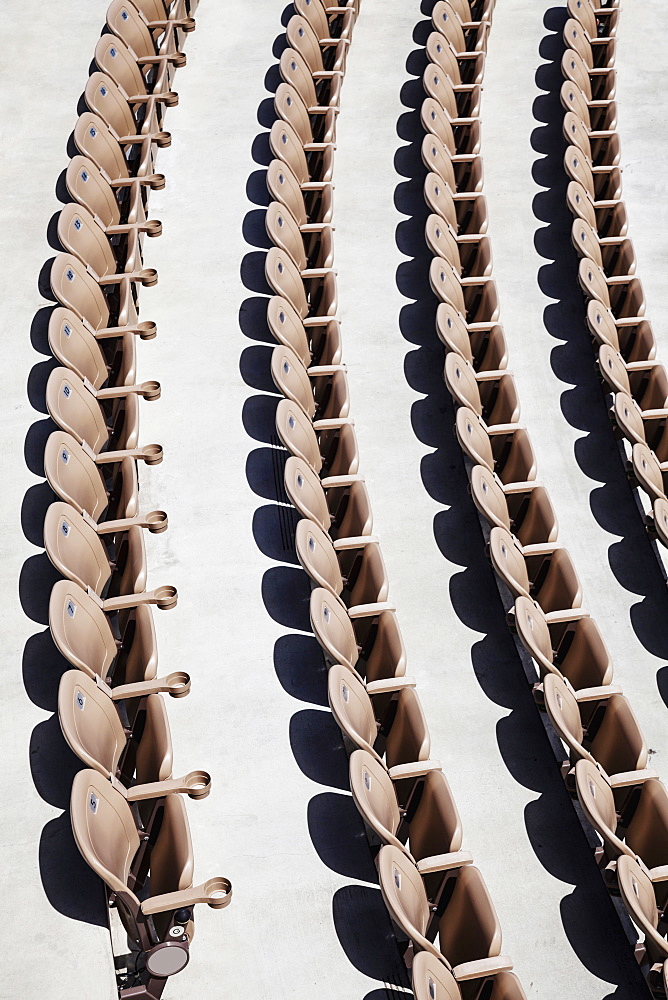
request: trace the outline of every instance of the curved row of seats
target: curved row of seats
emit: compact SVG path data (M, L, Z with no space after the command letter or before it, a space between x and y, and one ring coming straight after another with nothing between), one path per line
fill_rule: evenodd
M433 257L429 271L431 288L438 299L436 329L446 351L444 377L457 409L455 431L469 470L471 492L488 535L488 553L496 573L512 602L507 621L533 660L539 675L534 686L535 700L546 712L570 756L561 769L571 795L577 798L602 844L595 854L612 892L621 894L631 914L645 932L650 963L662 962L668 955L661 919L666 898L661 887L668 870L668 791L648 765L648 748L628 700L613 682L612 662L599 627L583 608L581 584L568 551L557 543L558 525L548 493L536 479L536 461L528 432L519 424L520 406L515 380L510 372L496 286L493 277L480 145L479 98L487 36L485 25L468 24L457 54L459 76L453 76L452 56L442 37L443 24L456 18L448 3L437 2L433 11L433 32L425 43L429 62L422 78L426 96L420 113L425 132L421 155L427 170L423 193L430 212L424 233ZM591 0L569 0L568 36L582 42L596 23L617 24L617 5L595 10ZM571 80L568 85L577 99L600 109L593 91L584 96ZM661 964L649 970L650 985L663 990ZM590 70L586 79L599 81L608 70ZM450 82L457 84L454 105ZM618 241L602 244L620 249ZM582 60L575 51L567 59Z
M86 766L75 776L71 796L72 833L85 860L106 884L108 903L117 910L136 962L121 979L120 996L159 998L169 977L187 965L194 928L193 909L198 902L222 909L231 901L231 882L217 877L193 887L193 852L183 793L197 800L209 794L211 778L204 770L173 778L171 733L162 692L179 699L189 693L190 677L178 671L157 677L157 647L151 605L167 610L177 603L176 589L167 585L148 591L145 531L161 533L168 527L165 511L139 512L137 465L162 462L162 447L139 444L139 398L151 401L160 397L159 382L136 383L137 340L150 340L158 334L155 323L139 319L138 287L155 285L158 274L143 264L143 238L160 236L162 226L147 215L149 192L164 187L164 176L155 172L156 151L171 144L163 125L164 111L179 101L171 86L176 68L184 65L183 40L194 27L194 0L113 0L107 12L106 27L95 49L95 66L84 91L88 109L76 122L73 138L79 153L71 159L64 178L71 200L58 215L57 233L64 251L56 255L49 278L57 303L49 318L48 342L59 365L52 370L46 389L47 409L57 427L47 441L44 459L45 475L58 500L48 508L43 525L46 554L64 578L52 587L48 621L56 647L75 668L64 673L59 687L58 712L64 737Z
M642 284L636 273L636 256L628 232L627 212L622 196L620 161L621 150L617 122L615 55L618 11L583 18L574 0L569 4L570 18L564 29L565 52L562 61L564 81L560 97L565 110L563 130L568 147L563 160L568 178L567 203L573 215L572 242L580 258L578 276L587 304L587 323L598 358L598 364L604 387L611 397L610 416L628 459L627 467L631 481L646 493L650 506L645 523L650 536L668 547L668 449L666 431L668 416L668 372L656 359L656 341L648 318Z
M411 970L417 1000L458 1000L463 996L518 1000L525 995L508 958L501 955L501 929L487 887L469 852L462 850L462 823L441 765L430 759L430 737L414 681L406 675L406 654L394 606L388 600L389 583L378 539L372 533L372 512L360 465L337 314L337 280L333 266L332 197L336 121L347 54L358 11L356 3L328 8L319 0L294 0L295 13L287 25L287 46L280 58L281 83L275 97L276 120L269 135L273 158L266 175L271 200L266 213L266 229L273 245L266 255L265 275L274 294L267 303L268 326L278 343L272 354L271 372L282 398L276 410L276 432L288 452L284 475L285 491L301 516L295 531L296 556L312 582L309 619L327 661L329 702L349 753L350 784L354 800L363 818L379 873L381 891ZM470 32L472 15L484 18L475 30L487 31L493 0L478 0L472 13L467 0L455 0L453 30L439 36L456 66L462 32ZM475 92L447 84L454 105L460 95L475 102Z

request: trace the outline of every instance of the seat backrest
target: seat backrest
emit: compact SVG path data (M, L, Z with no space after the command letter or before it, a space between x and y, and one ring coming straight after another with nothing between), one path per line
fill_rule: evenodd
M56 494L79 512L85 510L94 520L98 520L108 506L109 501L102 477L95 463L85 454L77 441L69 434L58 429L50 435L45 446L44 461L45 474L49 484Z
M567 7L569 18L574 19L582 25L590 39L596 39L598 35L596 20L594 12L591 5L584 0L568 0Z
M323 462L313 425L300 406L296 406L290 399L284 399L279 402L276 411L276 430L281 441L289 452L307 462L314 472L319 473L323 466Z
M86 442L95 453L99 453L107 442L109 437L104 415L96 398L72 372L62 366L52 370L46 385L46 404L50 416L59 427L71 434L81 443Z
M71 160L66 171L66 182L67 190L74 200L88 209L92 214L100 219L102 225L106 227L119 224L120 218L120 210L113 190L93 161L81 156L75 156Z
M445 72L437 65L429 62L423 74L423 86L427 95L437 101L447 113L450 119L458 118L458 110L452 83Z
M309 309L303 282L299 270L286 252L276 247L271 247L267 254L265 262L265 275L269 284L276 294L287 299L303 320L308 315Z
M414 956L412 967L412 987L415 1000L461 1000L461 992L454 976L444 961L428 951L421 951Z
M307 369L312 362L310 346L302 319L290 302L280 296L272 296L269 300L267 307L267 318L269 329L276 340L287 348L293 350Z
M477 414L467 406L460 406L457 411L455 429L459 443L471 460L475 463L484 465L490 472L494 472L495 462L489 437Z
M401 690L396 702L396 711L386 739L385 755L388 768L401 764L429 759L430 751L430 736L423 710L418 696L414 687L408 687Z
M393 844L400 849L404 849L402 843L395 837L401 821L401 817L393 783L385 766L366 750L357 749L350 756L349 763L350 788L356 805L364 821L385 844Z
M602 269L590 257L582 257L579 263L578 272L578 279L584 293L587 298L595 298L606 307L610 307L610 301L607 283Z
M541 610L528 598L520 595L515 602L515 623L520 640L531 656L537 661L541 675L551 672L560 673L553 664L553 655L551 638L546 619Z
M92 678L99 676L106 680L107 673L116 656L116 643L107 618L95 600L77 585L68 580L57 581L52 589L49 604L49 626L56 646L69 662Z
M289 254L296 267L302 270L306 269L307 265L303 238L298 223L289 211L280 203L273 201L267 208L265 218L265 224L268 237L277 247Z
M47 510L44 521L44 545L48 557L61 574L84 589L91 588L94 593L101 595L111 576L111 570L106 549L99 536L71 505L62 501L51 503Z
M588 326L592 334L600 344L607 344L615 352L620 352L620 344L615 320L610 310L603 307L600 301L591 298L587 305L587 316Z
M665 495L664 485L662 472L657 458L648 446L642 443L636 443L632 450L632 462L634 474L642 487L652 500L663 499Z
M489 546L489 555L495 570L511 592L514 599L521 595L530 597L530 582L524 557L521 548L506 528L500 527L493 527L490 533Z
M588 821L603 840L608 858L616 858L622 853L629 853L629 848L616 836L617 816L614 795L607 776L602 773L593 761L581 759L575 765L575 778L577 795L582 809Z
M58 715L63 735L73 751L88 767L93 768L108 779L116 777L119 760L127 742L124 728L115 705L111 698L96 684L94 680L78 670L68 670L61 676L58 695Z
M358 676L342 664L333 663L328 671L328 701L335 719L344 736L357 747L365 750L374 758L379 758L373 747L377 734L377 727L372 704L364 686Z
M581 23L574 18L569 18L566 22L562 32L562 36L567 47L577 52L590 70L594 67L592 48L591 43Z
M430 284L434 293L441 301L450 302L460 313L464 317L467 311L462 289L457 272L449 262L440 257L433 257L429 271Z
M561 64L562 71L564 78L573 82L582 92L588 101L592 101L592 96L591 83L587 67L579 53L572 49L566 49L562 57Z
M658 931L659 914L654 887L651 878L635 859L625 855L619 858L617 865L618 882L622 900L631 918L645 934L645 944L651 962L664 962L668 957L668 942Z
M313 419L316 408L315 399L312 386L306 369L296 354L289 348L279 345L272 351L271 366L272 379L278 390L288 399L300 406L308 418Z
M130 807L122 795L97 770L85 769L75 775L72 786L71 799L71 819L74 838L83 857L92 870L115 892L122 892L125 897L131 897L139 909L139 901L128 888L128 878L132 862L141 842Z
M145 701L145 711L146 715L142 735L136 750L135 770L137 783L145 783L166 780L171 776L173 763L172 743L166 706L161 694L152 694Z
M279 72L284 82L296 90L307 107L315 106L319 104L312 73L302 55L297 50L287 47L281 54L279 62Z
M184 799L179 795L167 795L163 801L164 812L159 834L151 852L150 867L150 895L154 897L168 892L178 891L188 888L192 885L194 866L194 856L190 831Z
M438 855L458 851L461 847L463 833L461 820L447 778L441 770L427 771L421 782L418 804L410 820L409 845L412 856L417 861Z
M425 226L425 239L436 260L442 258L448 262L457 274L461 274L461 263L458 244L450 226L438 215L432 213L428 216ZM469 356L460 351L468 360L472 360L471 354L470 343L466 327L460 312L452 308L451 313L457 316L457 327L466 333L466 350ZM434 146L436 141L433 136L425 136L426 143L430 148ZM452 320L450 325L454 325L456 320ZM437 317L437 333L438 331L438 321Z
M74 311L76 315L85 320L96 330L107 326L109 322L109 310L104 295L96 281L90 276L79 259L70 254L56 254L51 270L50 277L51 289L60 303Z
M79 204L71 203L64 206L59 215L57 231L60 242L67 251L75 255L100 278L117 272L117 261L105 232L95 221L90 213Z
M436 331L447 351L451 351L461 355L463 359L473 364L473 357L470 336L464 319L452 304L447 302L443 302L438 305L436 316ZM428 226L431 219L437 220L438 216L430 215L427 221Z
M447 74L452 83L456 86L462 83L459 65L451 46L447 42L441 32L433 31L428 37L426 44L426 51L427 59L432 63L437 65L441 70Z
M106 33L100 37L95 49L95 60L101 72L111 77L114 81L124 92L126 97L141 95L147 93L146 83L135 58L121 39L114 35Z
M95 72L88 79L84 93L86 102L91 110L100 117L115 133L119 137L136 135L138 129L126 96L110 76L105 73Z
M648 748L644 737L628 699L622 694L614 694L605 701L605 714L593 737L590 748L592 755L610 776L621 772L640 770L647 766L648 756Z
M650 778L641 785L640 797L637 807L625 824L625 841L628 853L640 858L648 869L652 870L664 866L668 853L668 790L658 778Z
M331 525L331 519L326 497L318 477L306 462L294 456L290 456L287 460L284 472L284 483L287 495L300 514L304 517L313 521L323 530L328 532Z
M358 652L355 634L345 606L332 592L321 587L317 587L311 592L309 608L311 627L326 656L333 662L337 662L353 670L358 660Z
M447 0L438 0L432 11L432 22L435 29L444 35L456 53L463 53L467 48L461 24L455 12Z
M591 198L595 198L595 193L594 181L591 166L586 157L583 153L577 146L569 145L566 150L564 156L564 166L568 175L574 181L579 182Z
M574 111L587 127L591 127L591 120L588 102L586 96L575 82L570 79L566 79L562 85L560 91L560 98L562 105L566 111Z
M441 951L454 967L468 962L498 956L501 950L502 935L500 923L487 887L480 871L472 865L460 867L456 872L454 889L439 923L439 943Z
M451 155L455 155L457 150L450 120L443 108L433 98L427 97L421 105L421 122L426 132L432 134L439 138Z
M307 213L303 195L298 181L288 164L278 159L274 159L270 162L267 172L266 181L269 192L273 199L286 207L292 214L299 226L305 225L310 221Z
M318 39L324 39L330 37L330 28L327 16L323 7L319 0L294 0L294 6L297 14L306 19L312 28Z
M580 149L591 162L592 154L588 130L574 111L567 111L564 116L562 129L565 140L568 144L576 147Z
M478 510L491 527L497 526L510 531L510 518L506 498L496 475L483 465L475 464L471 471L471 494Z
M88 159L96 165L109 181L129 177L129 172L127 162L116 139L105 122L97 115L91 112L84 112L77 121L73 132L75 144L83 157Z
M330 537L314 522L307 518L302 518L297 525L295 535L295 549L299 561L305 571L318 587L327 589L334 595L339 595L344 587L337 555Z
M303 58L312 74L319 72L324 69L322 54L317 36L307 19L298 14L289 19L286 29L286 34L289 46L298 52Z
M591 198L582 184L578 181L573 180L569 182L567 189L567 203L570 210L573 215L582 219L588 223L593 228L597 228L597 218L593 203Z
M119 37L137 58L152 56L156 53L150 32L140 14L132 3L127 3L123 0L112 0L106 15L107 24L113 33Z
M458 224L452 193L446 184L438 174L431 172L426 175L423 191L426 203L431 212L439 216L457 232Z
M460 356L454 352L446 353L444 372L446 384L450 392L460 406L464 406L474 412L479 416L483 414L483 405L480 396L478 384L472 366Z
M579 256L586 256L592 259L600 266L603 264L600 245L595 232L586 222L579 218L574 218L571 229L571 240L575 249Z
M274 107L277 115L284 121L291 125L303 145L314 142L314 138L312 130L308 111L301 97L295 88L285 83L281 83L277 88L274 100Z
M96 389L101 387L108 379L108 370L105 357L95 338L72 311L62 307L56 307L49 318L48 333L49 346L56 359L82 379L87 378Z
M558 735L568 745L570 752L580 758L592 760L591 755L582 745L584 733L580 711L575 695L571 686L565 678L556 674L547 674L543 680L544 700L547 713Z
M415 945L417 950L426 950L438 956L438 950L425 936L430 914L428 899L421 875L414 863L402 850L393 845L384 845L378 854L378 869L381 894L393 921L399 928Z
M621 355L607 344L601 344L598 353L598 365L602 376L613 392L622 392L631 395L631 388L628 375L628 371Z
M133 629L131 643L127 651L124 666L125 682L130 683L151 679L157 675L158 657L156 632L151 607L147 604L140 604L133 610Z

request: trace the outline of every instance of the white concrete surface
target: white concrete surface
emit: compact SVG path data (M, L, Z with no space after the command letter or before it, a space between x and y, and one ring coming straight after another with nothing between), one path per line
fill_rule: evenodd
M189 65L176 76L181 105L166 119L174 141L159 159L168 187L152 197L151 215L163 220L164 236L146 245L146 264L159 269L158 288L142 291L142 317L159 321L159 338L141 347L140 376L162 381L162 400L143 409L141 439L164 444L165 462L141 473L141 508L165 507L171 520L167 534L148 539L149 587L167 581L180 589L177 609L156 615L161 671L186 668L194 678L190 698L168 704L177 771L201 766L213 772L214 787L207 801L189 804L198 880L224 873L234 882L235 900L222 914L199 907L190 965L165 989L165 1000L248 994L261 1000L308 996L387 1000L406 984L357 816L346 788L346 758L326 704L325 671L308 623L306 579L295 563L271 414L277 400L267 371L271 346L262 321L263 181L271 91L276 83L274 41L282 35L281 5L268 0L230 6L202 0L187 48ZM644 989L562 784L505 624L456 445L428 287L418 114L425 20L416 0L381 5L365 0L350 56L337 138L336 249L344 345L362 459L410 661L431 727L433 754L444 763L461 811L466 840L486 878L503 924L504 941L529 998L641 996ZM60 662L44 632L51 574L40 546L39 521L49 494L40 483L40 444L49 428L44 418L45 338L30 323L42 305L36 279L51 250L44 232L58 204L54 191L105 7L75 0L53 8L25 0L6 26L6 58L0 70L3 199L0 214L6 292L0 305L9 363L0 366L0 417L4 447L0 626L4 653L2 869L3 901L11 917L15 951L0 973L0 997L114 997L114 976L99 889L81 864L67 827L68 790L74 765L53 717ZM532 245L537 223L530 200L542 187L532 180L535 80L547 1L499 0L492 30L483 108L486 187L503 315L527 422L591 607L609 638L619 678L632 699L654 749L661 750L666 711L653 679L662 654L644 649L630 626L635 596L609 570L607 548L619 537L588 511L592 480L573 459L579 433L558 412L568 368L553 374L542 314L551 297L535 284L543 259ZM632 511L610 448L597 440L614 519ZM588 363L579 328L573 335L578 386ZM661 606L653 596L640 624L657 633ZM634 573L651 561L649 548L633 556ZM580 407L586 418L603 404L587 396ZM604 412L595 430L604 439ZM569 316L582 307L574 294Z

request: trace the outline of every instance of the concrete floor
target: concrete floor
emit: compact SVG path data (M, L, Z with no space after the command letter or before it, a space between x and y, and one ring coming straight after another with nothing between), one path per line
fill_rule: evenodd
M272 416L277 400L268 371L271 343L263 320L264 180L282 8L272 0L221 6L202 0L188 45L188 66L176 77L181 103L168 119L174 142L159 160L168 188L153 195L151 214L164 222L164 236L146 246L146 264L159 268L159 287L142 291L142 316L158 320L159 338L141 347L140 378L160 379L162 400L143 409L141 440L165 445L165 463L142 472L142 509L167 508L171 529L148 542L149 586L170 582L180 589L177 610L156 614L161 670L186 669L194 676L190 698L169 704L177 772L200 766L212 771L215 786L207 801L189 804L198 880L220 873L232 878L236 897L223 914L199 907L191 964L167 985L165 1000L248 994L263 1000L311 995L386 1000L406 986L347 781L345 756L326 704L326 679L319 650L308 628L308 582L296 563ZM432 733L432 754L443 762L462 814L466 843L485 875L502 922L505 944L529 998L640 997L645 989L563 787L503 617L455 439L427 279L418 113L426 21L417 0L380 6L365 0L350 56L337 138L336 249L344 343L362 460L404 637ZM44 409L45 355L37 277L51 250L45 236L79 96L104 15L104 5L67 0L69 31L63 31L63 9L25 0L6 27L8 57L1 72L4 198L0 208L7 293L0 304L13 362L0 368L6 476L0 513L4 542L0 564L5 691L1 711L3 739L3 889L18 948L0 975L0 997L114 997L113 972L99 889L79 859L66 820L73 767L54 716L57 679L63 667L44 631L52 574L40 547L39 523L49 497L40 477L40 446L49 428ZM559 20L546 1L498 0L491 37L483 105L486 188L502 313L528 427L587 596L610 644L619 680L633 701L661 771L666 708L655 683L666 649L664 591L619 464L595 382L567 238L556 107ZM635 206L646 202L640 167L635 195L626 172L625 187L649 308L659 335L662 289L656 246ZM627 14L620 30L620 100L644 102L627 82L643 42ZM647 163L651 154L631 111L621 121L625 157Z

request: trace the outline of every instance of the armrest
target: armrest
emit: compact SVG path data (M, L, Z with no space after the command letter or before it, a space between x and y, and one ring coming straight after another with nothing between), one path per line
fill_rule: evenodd
M550 555L559 550L566 548L562 545L557 543L538 543L525 546L521 546L522 552L524 556Z
M169 779L141 784L126 788L116 780L112 781L129 802L142 801L164 797L169 794L188 794L190 798L199 799L207 797L211 788L211 775L204 771L192 771L183 777L174 779Z
M300 185L300 189L303 191L319 191L329 187L335 188L332 181L309 181Z
M450 123L453 127L463 125L471 125L480 122L480 116L475 116L473 117L459 117L450 119Z
M477 382L493 381L501 378L505 375L509 374L507 370L488 370L483 372L476 372L475 377Z
M467 329L474 332L483 332L491 330L500 325L498 320L493 322L482 322L466 323Z
M460 964L452 969L453 974L458 982L483 978L496 974L503 971L508 971L512 970L513 966L512 960L506 956L498 956Z
M617 685L610 684L581 689L573 692L578 703L585 702L605 700L615 694L623 694L622 689Z
M334 375L339 372L347 372L347 366L343 364L334 365L313 366L307 369L307 373L309 377L317 377Z
M470 276L472 277L460 278L459 279L461 286L466 287L486 284L495 280L492 276Z
M605 99L603 100L597 100L587 101L587 106L596 108L597 107L605 108L615 103L614 99Z
M357 549L362 548L369 544L379 544L378 536L374 535L366 536L354 536L338 539L332 543L335 551L343 551L351 549Z
M472 864L474 859L471 852L464 850L460 851L428 857L423 859L417 863L417 868L421 875L425 875L441 871L446 871Z
M99 535L120 533L128 531L131 527L139 527L147 529L152 533L160 533L166 529L168 525L167 513L163 511L156 510L145 514L140 514L135 517L99 522L94 521L87 512L83 511L82 515L87 524Z
M522 482L506 484L501 484L504 494L512 494L524 492L529 492L537 487L542 487L542 483L537 481L526 481Z
M89 595L98 600L103 611L112 612L136 607L142 604L150 604L155 605L162 610L167 610L176 606L178 598L176 588L172 586L163 586L151 591L145 591L141 593L127 595L101 600L88 588Z
M664 408L662 409L654 409L643 411L641 413L643 420L649 420L664 419L668 417L668 409Z
M163 451L161 446L157 445L149 445L134 449L128 449L99 453L95 453L86 442L82 442L82 449L97 465L113 464L121 461L125 458L132 458L145 461L147 465L152 465L161 464L163 457Z
M183 890L162 894L145 900L141 905L141 912L147 916L191 906L201 903L206 903L213 908L221 909L227 906L232 898L232 885L230 881L222 877L210 879L198 886Z
M335 231L336 227L329 223L308 223L299 227L301 233L319 233L325 230Z
M629 284L635 281L639 281L638 275L626 274L628 275L611 276L613 277L606 276L606 283L609 285L618 285Z
M347 610L348 615L351 620L368 617L374 617L386 611L396 611L396 605L390 602L377 602L349 607Z
M138 336L142 339L147 340L154 339L157 335L157 326L155 322L151 321L145 321L136 325L131 325L119 327L103 328L96 330L89 330L96 340L101 340L121 337L127 333L131 333Z
M615 775L609 777L610 786L614 789L643 784L645 781L659 777L657 772L651 768L644 768L646 769L625 772L621 772Z
M399 781L405 779L418 778L432 771L442 771L442 764L434 759L421 762L416 762L399 765L389 768L388 772L390 777L394 781Z
M548 625L553 624L566 623L572 621L576 621L590 617L589 612L580 608L578 609L567 609L559 610L547 613L543 612L545 618Z
M302 278L312 278L325 277L329 274L338 274L338 271L333 267L326 267L324 268L310 268L302 270L300 274Z
M336 144L332 142L314 142L312 143L304 143L303 148L305 152L321 152L330 149L336 149Z
M366 685L366 691L370 696L382 694L386 694L406 688L412 688L416 687L416 681L412 678L405 676L375 680Z
M488 435L491 436L504 435L511 434L520 429L523 429L519 423L507 423L505 424L500 424L488 426L486 428Z
M100 679L97 681L98 685L107 691L113 701L143 697L156 693L168 693L175 698L185 697L189 693L191 685L190 676L184 672L173 672L163 677L145 681L121 685L111 688Z
M340 418L321 419L313 422L313 427L315 431L334 430L347 425L351 426L354 425L354 419L350 417L342 417Z
M629 362L625 364L627 371L631 372L648 370L661 364L661 362L654 360L645 360L643 361Z
M344 475L328 477L321 480L321 484L324 489L349 486L356 482L363 482L365 481L363 476L359 474L353 474L349 475Z
M668 881L668 865L663 865L648 870L653 883L654 882L661 882Z

